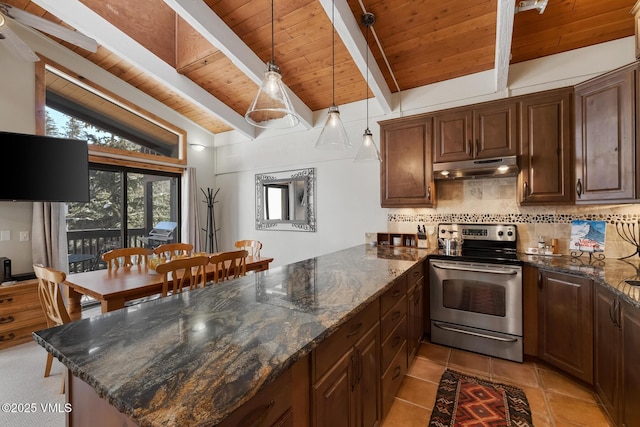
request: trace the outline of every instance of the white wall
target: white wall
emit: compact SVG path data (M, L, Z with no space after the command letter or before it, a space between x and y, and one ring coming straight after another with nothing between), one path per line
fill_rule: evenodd
M196 167L198 187L215 187L213 134L186 119L167 107L58 44L35 32L19 28L14 29L36 52L42 52L50 59L84 76L91 81L143 108L153 114L170 122L187 131L188 142L206 145L212 147L200 152L188 149L188 165ZM0 82L0 130L31 134L35 133L35 86L34 65L14 58L0 42L0 68L2 75ZM10 241L0 241L0 257L9 257L12 261L13 273L23 273L32 271L31 242L19 242L19 231L31 231L32 204L27 202L0 202L0 230L7 230L11 232ZM207 206L201 203L199 216L204 217ZM19 159L0 159L0 163L4 161L19 161ZM11 183L1 183L0 185L11 185Z
M234 241L240 239L257 239L263 242L263 255L274 256L274 267L364 242L365 232L387 231L387 215L398 210L380 208L379 164L356 164L351 161L360 145L365 127L365 102L360 102L340 107L341 115L354 148L348 152L327 152L314 149L314 145L325 119L326 112L317 112L314 118L316 125L311 131L299 127L285 132L265 131L252 142L242 138L235 132L216 136L216 156L217 184L221 189L221 200L218 217L220 247L224 249L232 247ZM572 85L634 61L634 41L633 37L511 66L508 90L500 93L493 92L493 72L486 72L424 87L394 95L394 112L383 117L374 99L369 100L370 114L369 125L379 145L379 127L375 122L405 115L410 115ZM317 233L267 230L255 230L255 174L304 168L317 167Z

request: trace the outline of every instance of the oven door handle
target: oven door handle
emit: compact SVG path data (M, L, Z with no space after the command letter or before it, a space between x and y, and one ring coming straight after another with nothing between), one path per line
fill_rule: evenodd
M448 326L446 326L437 322L434 322L434 325L439 328L447 331L460 333L479 337L504 342L517 342L517 338L508 338L495 336L481 333L477 332L469 331Z
M440 269L449 270L465 271L477 273L501 274L504 275L517 275L518 271L512 269L508 270L492 270L474 267L466 267L457 265L455 266L444 265L435 263L432 263L433 266Z

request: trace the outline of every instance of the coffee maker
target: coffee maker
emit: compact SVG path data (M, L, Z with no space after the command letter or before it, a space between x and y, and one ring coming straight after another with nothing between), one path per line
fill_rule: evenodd
M7 281L12 280L11 267L11 261L9 258L5 257L0 257L0 283Z

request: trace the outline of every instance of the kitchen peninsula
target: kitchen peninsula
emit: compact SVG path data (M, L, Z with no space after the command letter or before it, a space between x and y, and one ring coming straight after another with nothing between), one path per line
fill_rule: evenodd
M135 306L34 333L35 340L69 368L68 400L73 404L69 425L79 424L84 415L95 425L100 421L107 423L117 420L128 425L155 426L219 425L243 410L265 388L271 392L266 403L247 412L246 417L275 417L286 425L310 424L309 405L323 404L312 398L312 384L327 366L339 366L343 359L353 363L354 358L338 354L353 339L359 339L351 346L364 358L357 346L371 334L378 345L372 354L377 368L380 356L379 333L381 310L390 304L404 302L412 275L417 278L422 292L422 264L430 251L414 248L372 247L362 245L250 275L240 279ZM401 360L406 372L407 354L397 350L394 360ZM279 391L286 394L281 413L277 399ZM99 415L93 405L107 407L108 415ZM268 388L273 384L283 384L276 391ZM384 374L377 369L376 384ZM303 403L301 410L296 409L296 399ZM324 355L317 355L319 346L323 346ZM351 376L356 367L347 364ZM396 303L391 298L403 298Z

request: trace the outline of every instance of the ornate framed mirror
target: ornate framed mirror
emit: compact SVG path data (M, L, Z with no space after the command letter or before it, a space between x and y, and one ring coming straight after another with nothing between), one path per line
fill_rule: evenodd
M316 232L315 191L315 168L303 169L255 175L256 195L256 230L278 230Z

